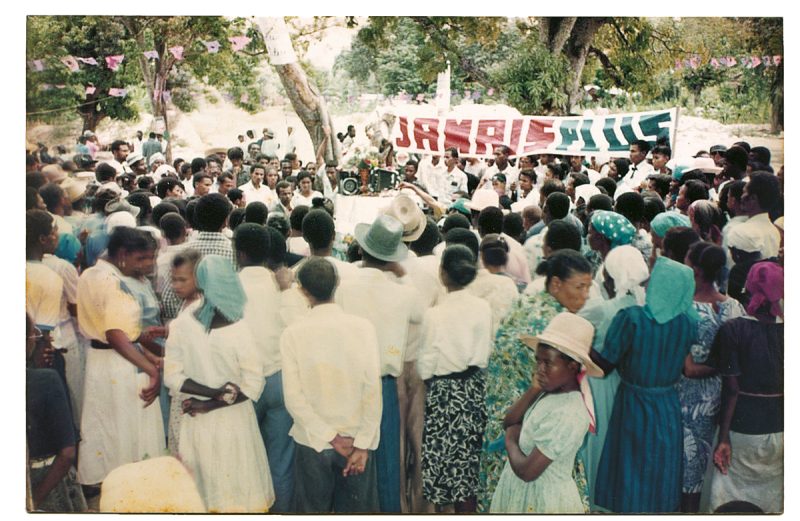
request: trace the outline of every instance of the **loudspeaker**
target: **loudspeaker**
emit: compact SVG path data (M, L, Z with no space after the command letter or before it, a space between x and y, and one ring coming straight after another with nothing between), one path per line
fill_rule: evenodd
M384 190L391 190L396 188L400 181L400 177L397 172L381 169L374 169L369 175L369 187L371 192L379 193Z
M339 181L338 179L339 194L348 196L353 195L358 195L360 191L360 180L358 174L354 172L349 172L343 171L338 173Z

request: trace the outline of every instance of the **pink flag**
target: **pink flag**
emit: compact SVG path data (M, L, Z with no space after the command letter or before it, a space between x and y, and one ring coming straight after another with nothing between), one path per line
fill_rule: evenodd
M176 46L168 49L170 53L174 56L176 60L182 60L183 58L184 47L182 46Z
M489 88L487 91L487 96L492 96L494 94L494 90L493 88Z
M236 36L234 37L230 37L227 39L231 42L233 51L239 51L243 49L252 39L246 36Z
M736 65L737 64L736 59L730 56L728 56L726 60L727 60L726 64L728 67L732 67Z
M43 60L33 60L32 64L33 66L33 70L39 72L43 71L44 69L44 65L42 61Z
M751 63L752 67L756 67L760 65L762 63L760 58L757 56L752 56L751 59Z
M76 57L76 60L82 63L96 66L99 65L99 64L96 59L92 57L86 58L80 57Z
M144 51L143 54L146 58L151 59L158 59L159 57L158 52L154 50L150 50L148 51Z
M681 70L683 68L683 64L680 59L676 59L675 65L675 69L677 70Z
M247 93L243 93L240 98L240 102L243 103L247 103L249 100L249 96Z
M782 60L782 56L780 55L776 55L772 57L773 61L773 64L774 62L775 66L779 66L780 65Z
M697 69L699 65L699 58L696 56L693 57L689 59L689 64L692 69Z
M127 91L126 89L118 88L110 88L108 92L109 95L113 97L123 97L127 95Z
M203 44L206 46L209 53L216 53L218 52L220 47L220 43L218 41L214 40L215 41L203 41Z
M72 72L76 72L80 69L77 61L73 56L67 56L59 60Z
M85 91L86 95L91 95L95 93L96 91L96 87L92 85L88 85L90 86L86 86L86 90Z
M710 65L716 69L717 69L721 66L720 65L719 61L715 58L711 58L710 63Z
M162 94L162 98L165 103L169 103L171 100L171 95L170 91L164 91Z
M105 57L105 60L108 68L113 71L117 71L120 65L124 59L124 55L113 55Z

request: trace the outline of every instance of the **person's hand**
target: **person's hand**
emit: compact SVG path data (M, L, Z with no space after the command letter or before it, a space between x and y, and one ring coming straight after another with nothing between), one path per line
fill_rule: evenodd
M364 472L368 459L368 451L364 449L355 448L347 459L347 463L343 471L343 477L360 474Z
M145 408L152 404L159 395L160 387L160 376L157 368L153 367L152 371L148 371L149 381L149 385L141 390L139 396L145 403Z
M338 434L329 442L335 451L344 457L347 458L352 454L353 450L353 446L354 438L350 437L342 436Z
M142 351L145 357L158 369L163 368L163 358L156 355L144 348Z
M215 400L222 401L227 404L231 404L235 402L241 392L240 387L236 384L232 382L228 382L217 389L218 393L214 397Z
M201 400L194 397L187 399L182 402L182 411L184 414L188 414L193 417L198 414L206 414L209 410L209 400Z
M731 462L732 449L730 442L719 442L713 455L713 461L718 470L724 475L726 475Z
M49 338L44 337L36 341L38 342L34 351L33 358L34 367L39 368L49 368L53 367L54 358L55 354L55 350Z

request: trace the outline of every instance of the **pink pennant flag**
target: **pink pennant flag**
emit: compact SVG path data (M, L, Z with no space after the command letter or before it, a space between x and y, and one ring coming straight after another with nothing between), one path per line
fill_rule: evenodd
M96 59L92 57L86 58L80 57L76 57L76 60L82 63L95 66L99 65L99 64Z
M174 56L176 60L182 60L183 58L184 47L182 46L176 46L168 49L170 53Z
M32 67L31 67L33 71L40 72L44 70L44 65L42 61L43 60L33 60L31 63Z
M782 56L780 55L774 55L772 59L775 66L779 66L780 65L782 60Z
M760 58L757 56L752 56L751 59L751 63L752 67L756 67L760 65L762 63Z
M159 57L158 52L154 50L150 50L148 51L144 51L143 54L147 59L158 59Z
M165 103L167 103L171 102L171 95L170 91L164 91L162 94L162 98Z
M113 97L123 97L127 95L127 91L126 89L118 88L110 88L108 92L109 95Z
M113 71L117 71L120 65L124 59L124 55L113 55L105 57L106 64L109 69Z
M91 85L87 86L85 91L86 95L91 95L95 93L96 91L96 87Z
M727 67L732 67L736 65L737 64L736 59L730 56L729 55L726 59L725 65L729 66Z
M243 103L248 103L249 101L249 96L247 93L243 93L240 98L240 102Z
M716 69L717 69L721 66L720 65L719 61L715 58L711 58L710 63L710 65Z
M675 65L675 69L677 70L681 70L683 68L683 64L680 59L676 59Z
M216 53L218 52L220 48L220 44L218 41L214 40L215 41L203 41L203 44L206 46L209 53Z
M236 36L234 37L230 37L227 39L231 42L233 51L239 51L245 48L248 43L252 40L250 37L244 36Z
M697 69L699 65L699 57L695 56L689 59L689 66L693 69Z
M76 72L80 69L77 61L73 56L67 56L59 60L72 72Z
M493 88L489 88L487 91L486 95L488 96L492 96L494 94L494 90Z

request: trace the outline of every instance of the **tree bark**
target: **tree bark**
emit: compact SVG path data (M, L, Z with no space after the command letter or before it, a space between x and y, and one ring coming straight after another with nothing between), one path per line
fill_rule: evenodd
M777 134L784 129L784 93L783 70L783 62L781 62L775 74L771 90L771 133Z
M92 103L87 105L83 105L78 108L78 112L83 122L83 131L89 130L95 132L98 125L107 115L101 111L97 111L97 102L95 101Z
M572 75L571 80L567 88L569 112L574 112L581 97L581 76L592 41L598 30L605 24L609 22L610 18L596 17L581 17L574 24L568 41L565 46L564 51L569 62Z
M571 34L576 23L579 19L576 17L544 17L540 19L540 41L547 46L548 50L553 54L557 54L561 53Z

